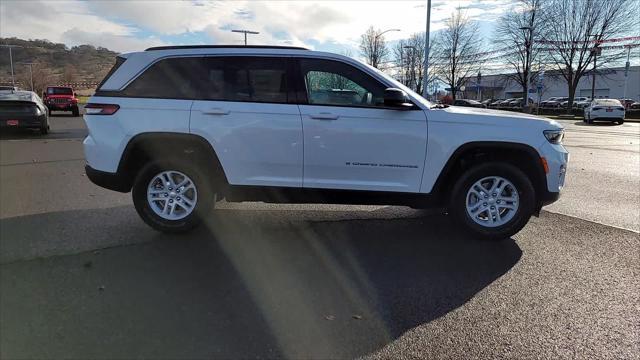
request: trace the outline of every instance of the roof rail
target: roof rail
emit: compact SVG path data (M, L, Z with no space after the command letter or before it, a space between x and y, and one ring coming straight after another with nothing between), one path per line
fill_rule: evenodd
M257 45L179 45L177 46L160 46L147 48L145 51L167 50L182 49L205 49L228 48L238 48L261 49L285 49L306 50L310 50L302 47L286 46Z

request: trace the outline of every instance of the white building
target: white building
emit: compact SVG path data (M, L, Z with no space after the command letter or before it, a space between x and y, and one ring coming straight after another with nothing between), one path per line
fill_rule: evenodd
M633 99L640 102L640 66L631 66L626 81L626 96L625 92L625 67L618 67L596 71L595 98ZM480 89L477 88L477 80L473 77L467 84L463 96L469 99L485 99L514 98L523 97L522 86L504 74L482 75ZM542 82L542 89L538 95L536 88L538 84L534 83L530 87L530 98L537 101L539 95L543 100L552 97L568 97L568 86L562 75L554 71L547 71ZM580 80L576 90L575 96L591 97L592 89L592 72L588 71Z

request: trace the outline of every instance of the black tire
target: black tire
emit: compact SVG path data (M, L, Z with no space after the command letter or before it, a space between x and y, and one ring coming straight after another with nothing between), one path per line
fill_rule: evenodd
M74 117L78 117L79 115L79 111L78 107L74 107L72 110L72 114Z
M620 120L616 122L620 125L623 125L624 123L624 119Z
M52 110L50 109L48 109L48 115L51 116L52 116Z
M156 230L167 233L184 233L189 231L198 226L203 219L209 214L214 201L214 194L209 176L199 168L196 164L179 161L165 160L147 164L140 170L134 181L132 192L132 197L136 210L143 221ZM182 219L178 220L171 220L165 219L155 213L147 200L147 188L153 177L162 172L168 170L179 171L192 179L196 187L197 193L197 199L194 211Z
M466 232L475 237L485 240L500 240L509 238L521 230L527 223L535 209L535 190L529 178L520 169L513 165L501 162L489 162L477 165L464 172L455 185L452 192L449 205L449 211ZM512 219L503 225L495 227L488 227L478 224L468 215L466 207L466 194L474 183L488 176L499 176L511 182L517 190L519 198L519 205Z
M40 129L41 136L42 135L47 135L49 132L49 128L48 124L43 126Z

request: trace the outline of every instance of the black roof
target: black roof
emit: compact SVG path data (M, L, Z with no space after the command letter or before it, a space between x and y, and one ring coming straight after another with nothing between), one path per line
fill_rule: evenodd
M306 50L310 50L302 47L286 46L257 45L180 45L178 46L160 46L147 48L145 51L163 50L184 49L200 49L233 48L238 48L261 49L285 49Z

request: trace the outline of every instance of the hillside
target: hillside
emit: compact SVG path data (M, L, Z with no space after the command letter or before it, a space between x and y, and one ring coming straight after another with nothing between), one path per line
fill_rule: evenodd
M34 63L33 67L34 87L39 90L47 84L60 83L97 83L102 79L112 66L118 53L105 48L86 45L68 47L64 44L50 42L46 40L26 40L14 38L0 38L0 44L21 46L12 50L14 69L16 76L16 81L20 82L21 87L30 88L29 66L23 64L29 62ZM0 83L11 83L8 48L0 48Z

